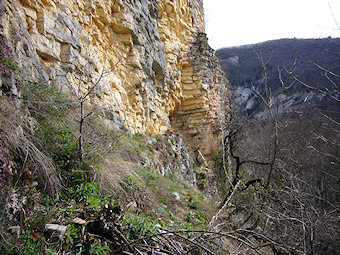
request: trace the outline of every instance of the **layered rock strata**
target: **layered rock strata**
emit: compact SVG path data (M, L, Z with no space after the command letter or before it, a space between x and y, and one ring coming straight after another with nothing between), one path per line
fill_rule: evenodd
M221 120L224 118L225 112L223 99L226 93L225 86L227 82L221 70L214 52L208 44L206 34L199 32L195 34L195 41L191 44L190 49L183 62L182 77L182 81L183 97L180 104L176 106L175 111L172 112L170 116L171 123L173 128L179 130L187 140L192 150L201 152L205 155L210 155L215 152L220 143L221 133Z
M0 3L0 36L13 51L16 60L21 68L22 77L31 82L54 84L70 91L79 84L84 93L89 90L89 86L98 82L90 103L100 106L103 116L114 125L123 125L134 133L139 132L154 135L173 128L183 133L186 140L193 145L192 149L200 149L206 155L211 154L216 148L216 141L220 134L218 127L218 114L221 110L220 95L224 82L213 51L208 47L205 36L202 0L150 0L146 1L124 0L109 0L105 1L93 0L82 1L78 0L5 0Z

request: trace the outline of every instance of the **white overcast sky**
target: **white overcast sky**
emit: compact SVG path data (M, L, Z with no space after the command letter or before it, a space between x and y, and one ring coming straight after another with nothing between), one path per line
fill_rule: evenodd
M215 49L224 47L248 44L260 42L268 40L284 38L321 38L330 36L335 37L340 37L340 32L339 28L340 22L340 0L204 0L206 29L211 47Z

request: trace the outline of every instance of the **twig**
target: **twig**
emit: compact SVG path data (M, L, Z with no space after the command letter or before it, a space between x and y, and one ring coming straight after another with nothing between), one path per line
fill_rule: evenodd
M213 226L215 222L218 218L219 216L222 212L228 205L230 201L237 189L241 182L241 181L240 179L234 188L233 191L230 195L227 200L222 207L215 216L214 215L211 221L208 226L211 227Z
M189 242L202 249L208 253L214 255L214 253L210 251L210 250L198 243L186 237L175 232L170 232L177 236Z

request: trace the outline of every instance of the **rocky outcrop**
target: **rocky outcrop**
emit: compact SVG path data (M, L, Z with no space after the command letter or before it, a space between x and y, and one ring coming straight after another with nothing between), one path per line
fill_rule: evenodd
M204 31L203 6L202 1L179 0L151 1L113 0L104 1L92 0L83 1L75 0L5 0L0 3L1 36L5 37L8 45L12 50L21 69L21 76L27 81L54 84L67 90L80 84L83 91L89 90L88 86L100 80L90 103L101 107L102 115L114 123L122 124L134 133L140 132L154 135L173 128L182 133L193 149L201 149L204 154L211 154L216 148L220 134L218 126L218 114L221 110L220 95L224 82L213 51L208 46Z
M225 92L225 87L226 81L222 72L218 64L218 60L214 54L214 50L211 49L207 42L206 34L199 32L195 34L195 41L191 46L184 62L182 74L183 93L183 97L180 104L176 107L174 112L170 116L172 127L180 131L188 141L194 151L200 150L205 155L210 155L215 152L220 142L221 132L220 120L224 117L224 103L221 97Z
M151 138L148 142L148 146L153 148L156 152L150 157L145 157L143 161L143 166L149 168L154 169L162 175L164 176L168 175L173 174L186 182L194 185L197 184L196 178L196 174L194 170L194 163L192 158L187 150L186 146L182 137L178 133L171 131L167 131L161 136L155 138Z

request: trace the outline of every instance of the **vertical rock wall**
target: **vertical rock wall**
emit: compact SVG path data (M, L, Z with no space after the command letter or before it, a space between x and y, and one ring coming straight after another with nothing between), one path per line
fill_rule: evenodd
M101 78L90 103L100 105L103 115L114 124L122 125L134 132L145 132L153 135L173 128L183 133L188 142L194 145L193 149L201 149L204 154L211 154L215 148L220 134L217 124L218 120L218 113L221 109L220 92L224 82L213 51L208 46L204 31L203 0L108 0L104 1L94 0L2 0L0 4L0 36L12 50L22 70L22 76L28 81L55 84L67 90L76 83L80 83L84 91L88 90L89 80L96 81L104 69L107 73Z
M174 129L180 130L183 135L191 146L191 150L199 150L205 155L210 155L215 153L220 144L221 132L220 120L224 117L224 105L223 98L225 91L226 80L215 56L213 51L207 43L207 38L205 34L198 31L195 35L195 40L190 49L183 62L182 77L183 98L182 99L170 116L171 122Z

